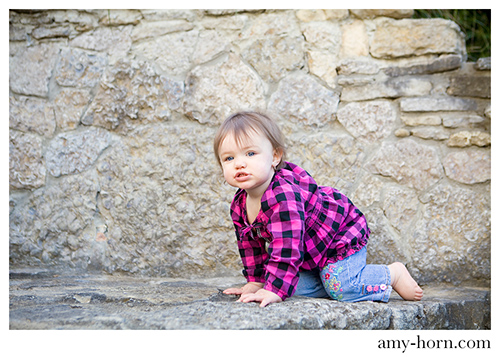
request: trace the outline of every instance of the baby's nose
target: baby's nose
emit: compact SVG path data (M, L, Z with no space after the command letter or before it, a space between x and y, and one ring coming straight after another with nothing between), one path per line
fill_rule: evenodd
M246 167L246 163L245 160L239 159L237 160L235 160L235 167L238 168L242 168Z

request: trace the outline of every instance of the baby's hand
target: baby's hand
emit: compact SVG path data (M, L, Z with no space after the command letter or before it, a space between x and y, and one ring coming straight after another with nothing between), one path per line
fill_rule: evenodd
M270 291L263 289L259 289L257 292L253 293L242 294L239 300L237 301L246 302L244 303L249 302L255 301L256 302L260 302L260 307L264 307L268 305L269 304L274 303L281 302L282 300L278 295Z
M224 294L237 295L241 295L250 293L254 293L256 292L263 287L264 284L255 282L250 282L241 288L230 288L223 291Z

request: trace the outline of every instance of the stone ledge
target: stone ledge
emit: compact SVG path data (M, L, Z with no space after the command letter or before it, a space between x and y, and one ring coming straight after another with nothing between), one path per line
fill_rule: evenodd
M110 329L145 330L167 329L174 330L200 330L283 329L287 330L304 329L352 329L375 330L394 329L403 330L440 329L491 329L490 288L468 287L424 286L424 300L420 302L405 302L394 292L389 303L362 302L358 303L341 303L327 299L293 297L282 303L260 308L254 303L244 304L235 302L235 298L222 294L220 289L245 283L241 278L230 277L188 281L168 278L145 278L110 275L68 275L55 272L18 270L10 272L9 305L10 317L9 326L10 330L81 329L104 330Z

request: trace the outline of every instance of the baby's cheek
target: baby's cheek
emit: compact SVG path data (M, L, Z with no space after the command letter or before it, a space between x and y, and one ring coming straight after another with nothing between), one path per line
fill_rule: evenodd
M224 178L227 183L232 186L234 186L234 182L233 175L228 172L224 171Z

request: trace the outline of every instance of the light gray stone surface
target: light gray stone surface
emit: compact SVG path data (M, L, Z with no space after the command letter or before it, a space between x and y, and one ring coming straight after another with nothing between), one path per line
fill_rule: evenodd
M17 189L30 189L40 187L45 184L46 170L45 164L42 155L42 139L32 134L24 133L11 130L9 144L9 178L10 188Z
M468 184L478 183L487 181L491 179L491 158L488 151L473 149L466 150L468 151L453 152L449 154L444 158L443 163L447 176L457 181Z
M71 174L83 172L93 164L105 149L109 146L111 137L108 132L97 128L91 128L81 131L60 134L52 140L50 145L45 155L46 159L47 168L50 174L55 177Z
M353 101L359 101L370 100L380 98L396 98L406 96L421 96L428 95L432 88L432 84L428 80L412 79L393 79L391 78L386 81L378 81L361 86L351 87L347 87L343 90L341 99L348 102Z
M61 51L60 58L55 69L55 81L61 86L91 88L98 84L108 62L107 56L100 54L96 54L76 48L63 48Z
M374 20L376 28L370 43L370 53L376 58L399 57L405 57L411 55L440 54L446 54L453 53L462 55L465 51L465 48L461 31L457 24L449 20L441 19L437 18L433 19L404 19L398 20L381 17Z
M491 244L489 232L491 227L491 211L489 207L489 198L477 194L474 190L453 185L438 184L420 197L423 207L423 214L417 223L409 242L414 255L413 266L416 274L429 281L437 279L458 284L460 279L475 280L481 280L491 263ZM477 252L472 256L467 254L471 249ZM456 272L460 272L459 277Z
M235 111L253 108L264 109L266 85L237 55L230 54L221 62L195 67L188 75L186 82L186 92L183 110L187 115L203 124L208 123L215 125L222 123L225 117Z
M57 60L57 57L60 50L58 44L45 43L35 46L19 46L11 47L10 50L15 52L9 56L9 85L11 90L16 93L27 95L33 95L47 98L49 90L49 83L53 68Z
M261 308L255 303L237 303L234 297L225 295L219 292L225 288L241 284L241 278L220 278L188 280L148 278L134 278L121 276L93 275L61 275L48 271L18 271L10 273L9 306L9 329L14 330L76 330L302 330L420 330L424 329L443 330L478 330L491 328L490 292L487 288L436 286L424 287L424 299L420 302L405 302L394 292L389 303L362 302L358 303L343 303L328 299L292 297L283 302Z
M441 96L443 97L421 97L403 98L401 101L401 110L404 112L421 112L452 111L472 111L477 110L477 103L472 99Z
M304 42L302 37L280 37L274 38L258 40L253 43L242 52L242 57L255 69L262 79L268 82L276 82L286 76L287 72L302 68L305 63Z
M397 117L396 109L392 103L388 101L379 100L377 101L372 101L348 103L339 109L337 115L338 120L346 129L350 134L364 142L369 142L378 141L389 136L392 130Z
M426 189L439 181L443 176L443 170L436 150L419 143L415 140L410 138L400 140L394 144L385 142L381 146L366 166L372 172L391 177L398 182L413 188L420 190Z
M290 76L283 79L280 83L277 90L272 94L269 100L269 109L275 113L279 113L279 116L289 118L284 124L285 131L288 125L322 127L334 121L339 101L339 95L333 91L323 86L310 76L301 74L297 76Z

